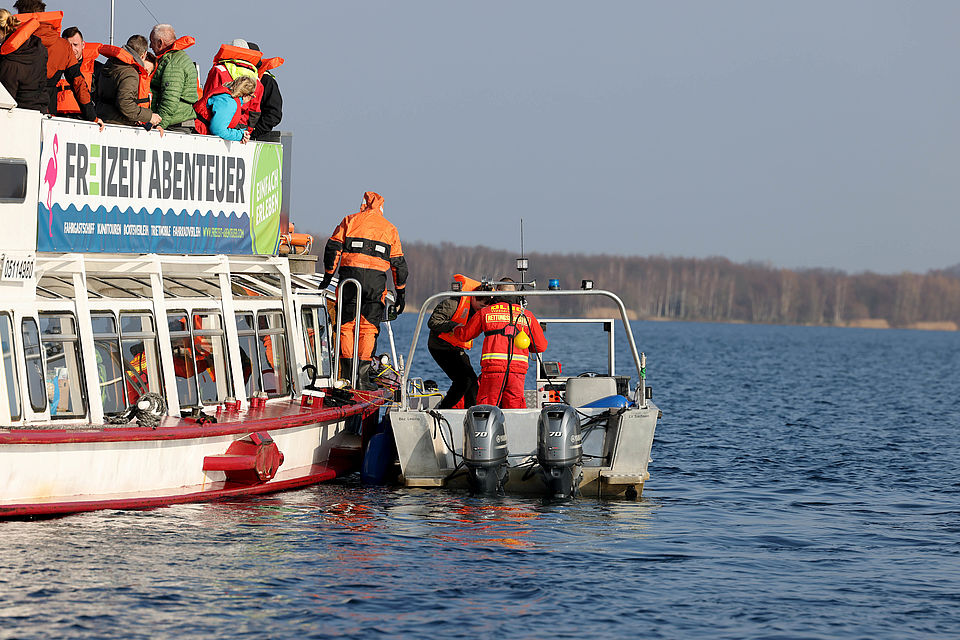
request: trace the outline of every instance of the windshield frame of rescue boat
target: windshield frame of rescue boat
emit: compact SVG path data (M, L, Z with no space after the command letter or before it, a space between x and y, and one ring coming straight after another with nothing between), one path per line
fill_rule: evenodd
M512 292L470 291L445 291L434 294L426 299L421 306L408 355L404 365L401 386L401 406L406 406L408 396L407 385L412 367L413 358L427 308L434 302L453 296L466 297L489 297L497 293L514 297L567 296L601 296L609 298L615 302L621 314L621 322L625 330L636 369L638 380L643 380L644 376L641 360L628 318L626 308L621 298L611 291L599 289L587 290L520 290ZM522 283L509 283L519 285Z

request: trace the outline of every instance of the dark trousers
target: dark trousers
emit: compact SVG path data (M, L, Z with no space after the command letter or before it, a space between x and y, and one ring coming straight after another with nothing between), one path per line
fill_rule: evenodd
M447 376L451 379L451 386L437 407L441 409L453 408L462 397L465 409L476 405L478 389L478 378L471 364L468 354L463 350L452 346L448 348L438 348L431 345L427 347L434 359Z

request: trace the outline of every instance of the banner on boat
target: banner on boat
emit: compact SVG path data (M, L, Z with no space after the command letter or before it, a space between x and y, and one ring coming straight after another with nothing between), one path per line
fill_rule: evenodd
M281 222L281 191L282 149L275 144L227 142L212 136L164 135L135 128L109 127L102 132L90 124L45 120L42 125L41 180L38 201L38 251L146 253L238 254L272 255L277 253Z

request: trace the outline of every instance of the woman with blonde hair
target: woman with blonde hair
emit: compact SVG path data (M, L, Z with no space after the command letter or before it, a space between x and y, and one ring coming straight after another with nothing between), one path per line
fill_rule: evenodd
M241 114L241 105L251 99L256 91L257 81L249 76L242 76L204 95L194 106L197 116L195 123L197 133L216 135L226 140L240 142L244 144L250 140L250 131L238 126Z
M38 37L32 34L38 23L34 20L23 23L6 9L0 9L0 68L0 82L16 101L19 108L36 110L46 113L48 109L46 81L47 51Z

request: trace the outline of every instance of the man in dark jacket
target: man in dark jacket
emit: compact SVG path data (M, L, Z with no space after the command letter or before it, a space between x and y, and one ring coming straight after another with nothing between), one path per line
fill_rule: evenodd
M148 108L148 102L143 102L146 98L141 99L139 88L141 75L137 66L123 61L116 57L111 57L101 73L99 93L100 101L97 106L98 115L107 122L126 125L135 125L139 123L148 123L156 127L161 121L161 117ZM132 56L133 60L142 67L148 44L146 38L141 35L133 35L127 41L123 49Z
M256 124L251 136L254 139L272 141L279 141L279 133L272 133L274 128L278 126L282 119L282 96L275 77L267 70L261 74L260 81L263 86L263 93L260 106L260 117ZM257 51L261 50L256 43L248 42L248 48Z
M0 56L0 82L17 102L17 107L47 112L46 76L46 65L47 51L38 37L31 35L21 46Z

